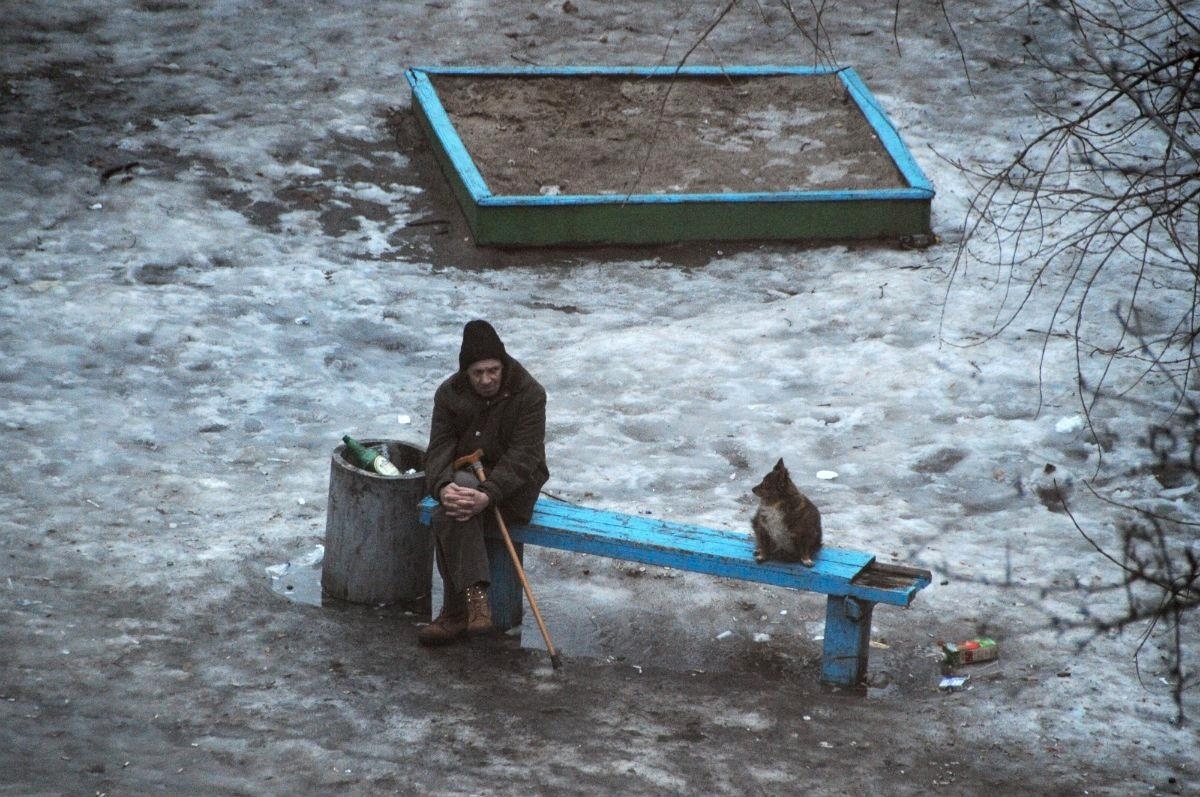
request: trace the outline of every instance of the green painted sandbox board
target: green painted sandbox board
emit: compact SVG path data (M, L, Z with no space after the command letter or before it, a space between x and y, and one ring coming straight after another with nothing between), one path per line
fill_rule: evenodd
M478 245L507 247L566 245L657 244L705 240L790 240L883 239L930 233L930 210L934 189L865 85L851 68L734 66L728 67L565 67L554 68L414 67L405 71L413 93L413 107ZM441 102L430 76L553 77L627 76L645 78L736 76L836 75L859 108L906 183L898 188L741 193L600 195L496 195L491 192Z

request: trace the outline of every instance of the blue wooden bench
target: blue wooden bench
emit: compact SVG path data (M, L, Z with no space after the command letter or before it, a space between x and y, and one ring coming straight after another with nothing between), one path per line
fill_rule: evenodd
M821 681L843 687L861 684L867 672L872 612L876 603L907 606L931 580L930 571L878 562L872 554L823 546L812 568L797 564L755 561L753 535L588 508L544 497L537 502L530 524L509 526L514 545L530 544L825 594L827 601ZM523 596L520 583L501 539L488 540L491 575L490 596L495 624L503 630L521 624ZM429 525L435 501L427 497L421 504L421 522Z

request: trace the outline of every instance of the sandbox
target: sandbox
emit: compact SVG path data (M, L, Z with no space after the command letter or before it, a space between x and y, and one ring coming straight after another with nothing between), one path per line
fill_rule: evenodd
M865 84L850 68L738 67L566 67L558 68L422 67L406 70L417 115L479 246L654 244L693 240L788 240L893 238L930 233L930 207L934 190Z

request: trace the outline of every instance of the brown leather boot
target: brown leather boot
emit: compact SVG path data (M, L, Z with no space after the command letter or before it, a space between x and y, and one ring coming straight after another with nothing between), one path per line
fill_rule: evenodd
M437 618L418 632L418 640L420 644L430 646L439 646L451 644L461 637L467 629L467 613L460 611L443 609Z
M481 583L469 587L466 592L467 604L467 616L466 631L468 635L474 636L490 632L493 628L490 605L486 586Z

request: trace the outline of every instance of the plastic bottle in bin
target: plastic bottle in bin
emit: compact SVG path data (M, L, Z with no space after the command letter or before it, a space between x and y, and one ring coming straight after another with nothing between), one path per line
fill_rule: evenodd
M362 469L374 472L384 476L392 477L400 475L399 471L381 450L366 447L348 435L342 438L350 455L351 462Z

